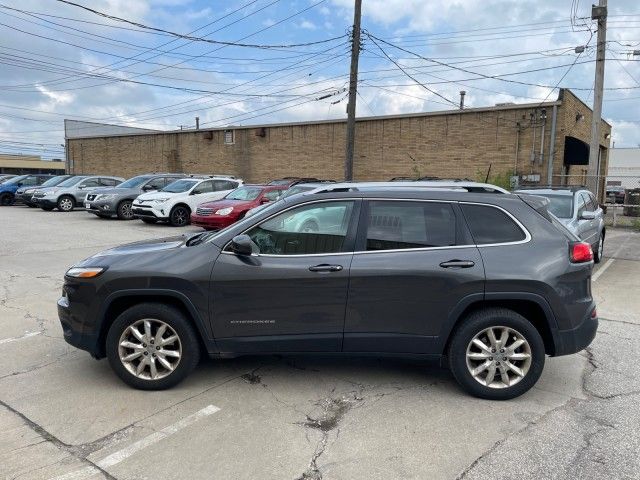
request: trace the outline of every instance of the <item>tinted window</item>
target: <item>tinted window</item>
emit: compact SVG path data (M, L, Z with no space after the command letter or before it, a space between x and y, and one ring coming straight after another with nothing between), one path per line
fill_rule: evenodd
M79 176L80 177L71 177L59 184L60 187L67 187L75 185L85 178L87 177L83 177Z
M139 186L150 178L152 178L148 176L137 176L129 179L119 185L122 188L134 188Z
M30 186L39 185L40 183L38 178L36 177L27 177L22 180L21 181L22 186Z
M262 191L262 187L247 187L245 186L234 190L228 194L225 198L231 200L245 200L249 201L254 200L259 196Z
M598 208L598 204L594 196L590 193L586 193L586 192L581 195L584 195L586 203L587 203L587 210L595 212Z
M344 201L342 202L326 202L298 207L282 213L266 221L247 232L257 247L259 253L282 255L335 253L342 251L353 209L353 202Z
M456 245L456 223L454 211L450 205L445 203L411 202L383 201L370 202L367 230L367 250L382 250L435 247Z
M214 182L214 191L219 191L232 190L238 187L238 183L236 182L224 180L217 180L215 181Z
M269 200L269 201L273 201L278 199L282 193L282 190L270 190L272 191L267 191L263 196L263 198L265 198Z
M198 194L209 193L213 191L213 182L211 181L204 181L197 186L193 189L192 194L196 195Z
M550 200L550 203L548 207L549 211L559 218L571 218L573 209L572 210L573 197L570 195L542 195ZM537 192L533 194L538 195Z
M85 187L96 187L101 185L99 179L97 178L92 178L94 179L89 179L83 182L82 183L80 186Z
M118 183L115 179L109 178L101 178L99 179L101 187L102 186L114 186L118 184Z
M476 244L491 244L512 242L524 240L526 238L525 234L522 230L507 214L495 207L476 205L461 204L469 228Z
M45 187L55 186L69 178L65 176L57 176L49 179L40 186Z
M165 187L167 183L167 179L163 177L158 177L151 180L147 183L145 185L146 188L150 190L159 190ZM175 179L171 179L172 182Z
M167 186L161 190L164 192L175 193L182 193L187 191L191 189L199 181L195 180L177 180L167 185Z

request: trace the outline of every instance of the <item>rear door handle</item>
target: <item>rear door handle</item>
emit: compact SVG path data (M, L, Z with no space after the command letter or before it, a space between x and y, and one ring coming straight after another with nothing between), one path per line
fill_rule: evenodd
M452 260L440 263L440 267L445 268L470 268L475 266L475 262L468 260L459 260L455 259L457 260Z
M321 265L311 266L309 267L309 271L316 272L335 272L340 271L344 268L340 265L319 264Z

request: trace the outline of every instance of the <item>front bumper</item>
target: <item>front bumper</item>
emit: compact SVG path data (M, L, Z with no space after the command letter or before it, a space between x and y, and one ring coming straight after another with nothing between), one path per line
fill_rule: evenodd
M44 197L42 198L32 198L32 202L39 207L49 207L53 208L57 206L57 199Z
M72 311L67 296L59 297L57 304L58 315L63 331L64 340L71 345L77 348L87 351L95 358L101 358L102 356L98 343L99 337L97 333L83 331L78 327L82 324Z
M149 218L159 220L168 220L169 216L169 212L168 207L165 211L164 207L159 208L151 207L146 205L142 206L139 204L134 203L132 206L132 212L136 218Z
M21 204L33 205L32 201L31 200L33 195L32 193L26 194L27 193L23 193L19 194L15 194L14 199L14 203Z
M237 217L226 216L212 215L208 216L204 216L193 214L191 216L191 224L193 225L202 227L209 230L219 230L225 228L230 225L237 221Z
M91 201L85 200L83 204L85 210L91 213L103 215L113 215L117 214L116 206L109 202Z
M595 311L595 306L590 312L576 328L569 330L559 330L555 332L554 339L555 349L554 356L561 356L576 353L588 347L596 336L598 325L598 317L591 314Z

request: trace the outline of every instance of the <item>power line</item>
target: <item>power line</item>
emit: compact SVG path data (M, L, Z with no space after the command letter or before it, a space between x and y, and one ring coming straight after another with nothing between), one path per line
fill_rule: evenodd
M90 12L100 16L114 21L126 23L144 29L164 33L179 38L192 41L210 43L220 45L240 47L265 49L278 48L291 48L315 45L326 43L342 38L342 36L316 41L296 44L281 44L277 45L255 44L247 44L208 39L207 38L181 34L136 22L112 15L66 0L57 0L58 2L70 5ZM328 0L320 0L302 11L308 10L327 1Z

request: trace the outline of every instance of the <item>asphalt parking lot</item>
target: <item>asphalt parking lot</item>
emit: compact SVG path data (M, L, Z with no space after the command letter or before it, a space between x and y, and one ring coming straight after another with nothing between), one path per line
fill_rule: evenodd
M461 391L447 371L410 361L367 358L340 359L309 357L249 357L225 360L204 360L195 372L174 390L142 393L125 386L111 371L106 360L98 361L64 343L55 308L64 272L70 265L100 250L127 242L197 229L99 219L83 212L59 213L21 207L0 208L0 436L0 478L21 479L332 479L385 479L638 478L640 469L640 291L640 232L609 229L603 262L595 268L593 285L601 321L598 335L589 349L578 355L548 359L542 378L532 390L520 398L502 403L474 399Z

